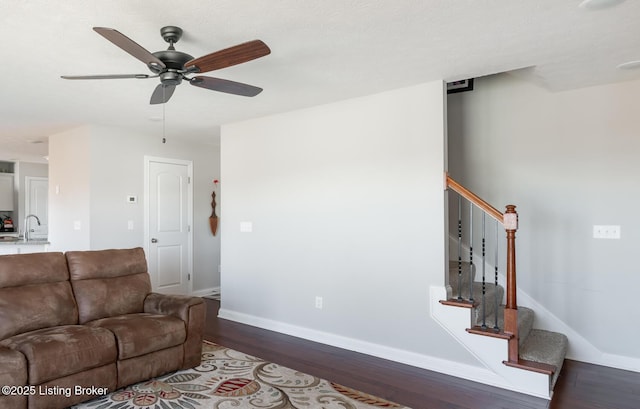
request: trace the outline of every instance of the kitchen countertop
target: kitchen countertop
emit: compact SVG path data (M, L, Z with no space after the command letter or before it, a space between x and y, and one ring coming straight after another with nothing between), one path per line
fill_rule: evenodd
M41 239L39 238L35 239L31 239L27 241L22 238L11 236L0 236L0 245L46 245L51 243L46 239Z

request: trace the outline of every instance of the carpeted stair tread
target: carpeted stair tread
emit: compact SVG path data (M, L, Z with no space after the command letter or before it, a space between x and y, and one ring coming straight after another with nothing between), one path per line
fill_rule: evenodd
M500 302L497 304L501 304L504 296L504 288L499 285L497 286L491 283L485 283L485 291L484 302L482 295L482 283L478 282L475 282L473 287L474 296L479 303L475 310L475 318L476 322L482 322L483 306L484 303L484 313L488 316L494 315L496 311L496 299ZM500 305L498 305L498 309L501 310Z
M538 329L532 329L520 348L519 353L521 359L553 365L556 369L551 381L551 387L553 388L561 370L567 350L568 344L568 339L564 334Z
M503 287L499 285L497 286L491 283L485 283L485 293L484 302L486 310L485 312L487 316L493 316L495 309L495 302L496 296L500 303L502 303L504 292ZM474 310L475 321L482 320L482 307L483 303L482 299L482 283L478 282L473 282L473 297L478 306ZM462 288L461 294L464 299L470 299L470 290L468 285ZM459 295L456 288L453 293L454 300Z
M471 290L470 287L471 279L475 276L476 266L466 261L461 262L461 269L462 273L459 278L458 271L458 260L449 260L449 284L452 290L451 299L455 300L460 296L466 300L470 300L472 290L473 299L478 305L475 312L476 319L481 321L482 308L482 282L474 281ZM504 289L502 286L486 282L485 287L486 316L491 316L495 310L496 291L499 304L503 303ZM457 290L460 282L461 291Z
M470 264L469 262L461 262L461 269L462 273L460 277L460 281L462 288L468 288L470 280L475 278L475 266ZM458 260L449 260L449 282L450 286L454 289L453 293L455 297L457 295L458 279Z
M518 306L518 328L519 344L521 348L533 327L535 315L533 310L526 307ZM502 331L504 328L504 306L500 306L498 313L498 326ZM489 328L493 328L495 325L495 315L492 314L486 318L486 324ZM478 326L482 326L482 318L480 315L476 321Z

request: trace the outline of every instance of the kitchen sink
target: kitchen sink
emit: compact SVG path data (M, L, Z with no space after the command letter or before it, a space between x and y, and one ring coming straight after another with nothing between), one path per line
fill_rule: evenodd
M13 236L0 236L0 240L3 241L20 241L21 239L17 237Z

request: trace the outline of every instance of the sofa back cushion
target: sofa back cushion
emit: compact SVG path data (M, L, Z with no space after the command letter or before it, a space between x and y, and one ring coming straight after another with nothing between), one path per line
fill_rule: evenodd
M150 279L148 274L146 258L142 248L97 250L89 251L70 251L65 254L69 268L71 282L78 307L80 324L95 320L124 314L137 313L143 312L145 298L151 291Z
M0 340L19 334L38 329L61 325L70 325L78 323L78 312L69 280L69 276L66 260L62 252L8 255L0 256Z

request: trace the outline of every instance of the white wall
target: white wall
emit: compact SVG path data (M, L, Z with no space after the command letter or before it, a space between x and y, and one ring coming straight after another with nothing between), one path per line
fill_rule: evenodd
M168 138L167 144L161 144L161 137L141 135L122 129L100 127L82 128L74 133L50 136L50 207L57 212L49 216L57 221L51 232L52 248L61 250L119 248L143 246L144 224L144 155L193 161L194 220L193 231L194 252L193 291L202 291L219 287L218 275L220 236L214 237L209 230L208 218L211 213L211 192L213 188L212 180L219 178L219 148L212 145L197 144L181 138ZM80 214L85 214L81 232L73 231L73 220L79 220ZM138 200L136 204L127 203L126 196L137 196ZM69 239L83 233L81 243ZM134 230L128 230L128 220L133 221ZM60 194L55 194L55 185L60 185ZM69 193L67 186L74 190Z
M444 167L444 100L442 82L426 84L293 112L226 125L222 127L221 177L224 200L222 204L222 303L221 316L398 360L410 353L414 366L429 356L477 365L476 361L431 320L429 313L429 285L443 283L445 262L443 173ZM253 233L240 232L240 222L252 222ZM324 297L323 309L315 309L315 296Z
M90 140L88 136L90 131L89 127L80 127L73 130L49 136L49 238L51 251L82 250L90 250L90 223L91 219L89 203L91 199L90 174ZM81 229L76 231L73 227L75 222L79 222Z
M551 93L507 75L476 79L474 91L449 95L449 169L452 176L497 207L512 203L518 206L520 226L517 236L517 260L518 284L526 292L602 352L606 356L602 363L637 361L640 355L637 345L640 312L636 304L636 289L640 288L640 269L634 259L640 239L640 214L637 209L640 196L637 181L640 170L640 124L637 111L640 81L629 82L556 93ZM592 239L592 228L594 224L621 225L622 238L618 240Z

